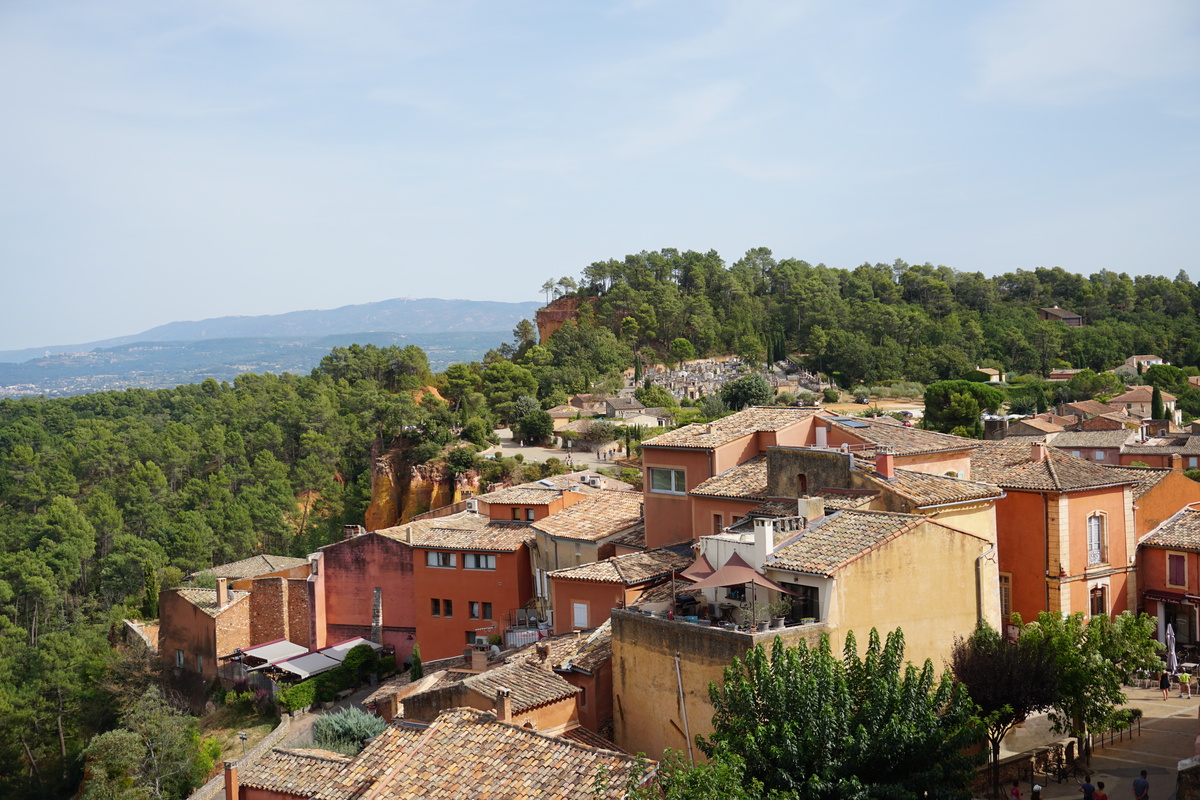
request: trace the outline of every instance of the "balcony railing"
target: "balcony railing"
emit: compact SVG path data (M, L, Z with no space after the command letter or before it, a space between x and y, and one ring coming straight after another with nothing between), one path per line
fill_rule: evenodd
M1108 563L1108 548L1104 546L1089 546L1088 551L1088 565L1091 566Z

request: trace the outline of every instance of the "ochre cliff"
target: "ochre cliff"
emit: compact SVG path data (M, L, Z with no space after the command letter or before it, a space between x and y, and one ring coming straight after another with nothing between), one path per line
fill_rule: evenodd
M370 531L401 524L424 512L458 502L479 492L479 476L472 471L452 480L441 465L422 464L412 465L405 462L403 451L394 449L383 455L373 454L372 481L372 499L365 515L365 528Z

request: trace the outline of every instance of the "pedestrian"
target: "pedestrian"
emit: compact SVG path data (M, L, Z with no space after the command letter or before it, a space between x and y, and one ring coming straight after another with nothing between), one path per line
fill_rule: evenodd
M1105 785L1103 781L1097 781L1096 790L1093 796L1095 800L1108 800L1105 790Z
M1171 678L1170 674L1165 668L1161 673L1159 681L1160 688L1162 692L1164 701L1169 699L1170 682Z
M1097 788L1092 784L1091 784L1089 779L1085 779L1079 786L1079 790L1083 795L1083 800L1094 800L1094 795Z
M1020 787L1018 778L1012 781L1012 786L1009 792L1010 800L1021 800L1022 793Z
M1042 785L1038 784L1034 784L1032 787L1030 800L1041 800Z
M1181 698L1186 696L1187 699L1191 699L1190 680L1190 673L1185 669L1180 672L1179 677Z
M1140 777L1134 779L1132 785L1134 800L1149 800L1149 783L1147 777L1147 771L1143 769L1140 773Z

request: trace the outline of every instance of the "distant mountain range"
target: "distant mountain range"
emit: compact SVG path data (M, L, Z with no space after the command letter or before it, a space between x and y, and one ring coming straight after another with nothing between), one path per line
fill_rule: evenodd
M481 301L403 298L326 310L300 311L277 315L223 317L193 322L173 322L133 335L83 344L50 346L0 352L0 396L63 395L129 387L160 388L207 379L230 380L244 372L279 372L308 373L332 347L372 343L380 346L416 344L425 350L435 371L453 362L479 360L485 352L511 337L511 331L522 318L532 319L540 304Z

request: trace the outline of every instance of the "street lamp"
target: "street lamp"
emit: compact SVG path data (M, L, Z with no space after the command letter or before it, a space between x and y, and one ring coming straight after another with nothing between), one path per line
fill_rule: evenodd
M243 756L245 756L246 750L246 741L248 737L248 733L244 730L238 732L238 737L242 743Z

